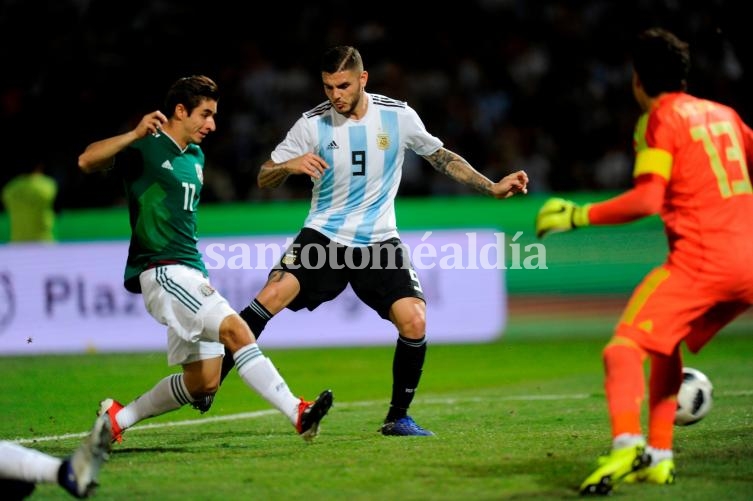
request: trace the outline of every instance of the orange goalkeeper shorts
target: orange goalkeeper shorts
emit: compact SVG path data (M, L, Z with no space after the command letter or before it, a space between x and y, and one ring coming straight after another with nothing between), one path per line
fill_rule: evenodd
M668 263L655 269L647 275L634 291L615 329L615 334L635 340L644 349L669 355L674 351L678 344L684 340L691 352L696 353L722 328L746 310L753 304L753 281L749 279L752 272L745 270L725 280L716 275L713 280L692 276L684 270Z

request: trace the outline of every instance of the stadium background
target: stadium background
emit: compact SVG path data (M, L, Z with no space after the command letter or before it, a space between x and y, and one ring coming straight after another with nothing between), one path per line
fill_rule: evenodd
M737 2L721 0L674 0L619 2L600 0L551 1L475 0L440 7L432 2L398 2L358 3L341 0L270 2L261 10L225 0L210 2L166 0L1 0L0 5L0 122L4 159L0 185L28 165L34 155L47 154L49 168L61 185L60 204L63 209L119 205L120 186L77 173L76 157L89 142L127 129L146 113L160 106L166 87L178 77L198 72L213 76L222 87L217 133L204 144L208 160L204 202L251 201L308 197L307 182L302 177L280 190L261 192L255 187L255 172L300 113L324 100L317 69L319 54L329 44L353 44L361 48L370 77L368 90L407 101L420 113L428 129L492 179L522 167L530 173L532 192L619 189L629 184L632 129L639 112L631 97L628 45L638 28L665 25L690 42L694 56L690 91L737 107L746 120L753 121L750 68L753 63L747 36L747 22ZM407 164L401 191L403 197L469 194L465 189L436 173L424 162L414 159Z
M213 75L223 87L218 133L204 142L208 157L206 202L200 213L201 237L297 231L306 209L305 184L263 193L253 188L256 169L298 114L323 100L316 73L316 58L325 44L351 42L361 47L371 76L369 90L408 100L421 114L430 129L494 178L521 166L532 174L531 194L500 202L468 194L415 160L408 165L397 208L403 230L491 226L509 233L522 230L521 245L531 244L534 212L547 195L558 192L580 201L606 198L629 183L631 128L639 113L630 95L626 43L638 28L664 23L691 42L695 57L691 91L734 105L752 123L749 29L742 2L707 0L561 1L469 0L450 6L433 2L258 2L175 0L0 0L0 134L3 158L0 185L42 153L62 187L57 235L63 243L124 239L129 228L116 181L79 175L75 158L89 141L118 132L158 105L166 86L177 77L197 71ZM279 418L225 420L269 406L253 399L238 378L229 378L206 420L189 408L150 420L142 430L131 430L102 473L98 499L235 499L247 493L255 499L558 499L577 498L576 487L608 442L600 353L628 293L643 273L664 258L665 245L659 220L653 218L627 226L580 230L546 239L548 270L506 270L510 325L501 343L431 346L414 415L442 439L395 444L375 432L389 394L392 347L266 351L301 394L314 394L324 382L336 390L337 402L317 447L304 447ZM60 456L69 453L91 424L95 401L105 395L133 398L166 373L163 351L153 353L0 357L0 435ZM698 356L684 359L713 377L716 392L713 416L698 425L677 430L678 485L659 494L630 485L616 495L626 499L749 499L753 487L750 442L751 416L750 335L753 319L748 314ZM23 336L33 348L41 341L23 316L20 328L3 332L3 274L19 266L13 259L0 259L0 349L11 334ZM9 225L0 209L0 252L23 253L24 246L6 245ZM39 485L33 499L61 499L58 485ZM273 326L261 344L290 334ZM43 266L69 265L56 256ZM94 250L84 256L93 263L99 258ZM121 274L123 262L111 264Z
M560 192L584 201L604 198L630 185L632 129L639 113L630 93L629 41L640 28L666 26L691 43L693 62L689 91L736 107L746 121L753 122L753 101L750 96L752 57L745 35L746 22L737 3L723 0L609 2L602 0L553 1L475 0L444 8L428 2L361 4L336 0L269 4L253 15L241 13L254 8L223 0L212 2L161 0L118 2L99 0L5 0L0 3L0 131L5 159L0 185L41 156L60 185L58 231L59 240L118 239L128 235L119 182L104 175L83 176L76 167L76 157L90 141L127 130L144 114L160 106L166 87L178 77L198 72L210 75L222 86L217 133L204 143L207 159L200 235L293 233L302 221L309 192L306 178L291 179L283 189L261 192L255 187L255 172L300 113L324 100L317 69L319 53L331 44L354 44L362 51L370 77L367 90L407 101L420 113L428 129L492 179L523 167L532 179L527 200L485 201L433 170L419 158L408 156L398 206L401 229L490 226L524 232L523 245L532 242L532 221L539 203L549 194ZM660 222L655 219L621 228L595 229L557 237L547 242L549 270L508 270L507 277L512 319L530 317L530 332L541 332L542 310L556 324L565 319L615 318L625 297L646 270L663 260L665 250ZM7 242L7 218L0 212L0 242ZM276 216L284 206L288 218Z

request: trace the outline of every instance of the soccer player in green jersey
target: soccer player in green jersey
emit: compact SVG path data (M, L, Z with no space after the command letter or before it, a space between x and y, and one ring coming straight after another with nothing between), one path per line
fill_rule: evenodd
M113 168L123 177L129 209L132 234L125 271L125 286L128 291L142 294L147 311L168 330L168 364L182 366L182 373L173 374L161 380L152 388L125 406L110 397L101 402L99 414L107 414L111 419L113 441L121 442L123 430L146 418L160 415L213 394L219 386L221 365L225 348L231 353L241 379L286 416L305 440L312 440L318 432L319 424L332 405L333 397L330 390L325 390L312 403L295 397L270 360L261 352L248 325L210 284L202 257L197 247L197 212L203 180L204 155L199 145L207 135L215 131L219 95L216 83L206 76L191 76L176 80L165 97L164 110L147 113L133 130L90 144L79 157L78 166L87 173Z

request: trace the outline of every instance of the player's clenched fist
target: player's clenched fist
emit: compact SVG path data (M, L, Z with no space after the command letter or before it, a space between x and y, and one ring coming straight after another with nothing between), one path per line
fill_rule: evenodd
M537 214L536 223L536 234L539 239L549 233L564 232L579 227L589 225L588 212L588 205L584 206L580 206L571 201L560 198L549 198L542 206Z

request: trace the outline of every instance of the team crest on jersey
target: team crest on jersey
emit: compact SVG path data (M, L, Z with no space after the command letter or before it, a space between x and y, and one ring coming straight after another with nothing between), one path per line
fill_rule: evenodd
M286 265L290 265L294 264L296 260L296 256L295 252L287 252L282 259L282 263Z
M389 148L390 144L390 140L389 135L385 133L380 133L382 134L377 134L377 147L381 150L386 150Z
M197 177L200 183L203 184L203 170L201 165L197 163L196 162L195 166Z
M203 296L208 297L215 293L215 290L211 285L207 284L201 284L199 288L200 291Z

